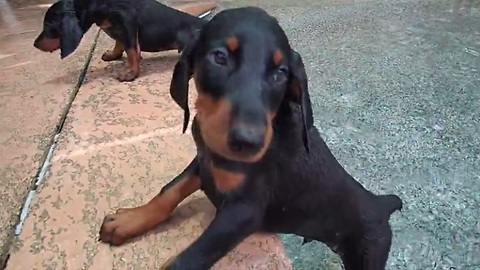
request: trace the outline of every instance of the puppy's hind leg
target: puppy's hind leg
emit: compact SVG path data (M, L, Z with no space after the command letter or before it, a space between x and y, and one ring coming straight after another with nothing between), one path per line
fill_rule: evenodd
M366 270L384 270L388 259L391 246L392 238L392 232L387 220L387 223L380 226L369 236L366 237L366 245L364 257L364 265Z
M120 245L132 238L143 234L157 226L169 217L178 204L191 194L200 189L199 166L196 157L184 170L184 171L162 188L161 192L152 199L147 204L137 207L120 209L114 214L108 215L105 217L100 230L100 241L116 246Z
M115 41L115 45L113 49L111 50L106 51L101 57L102 60L107 62L109 61L113 61L121 59L123 55L124 49L124 45L118 41Z
M367 234L363 235L362 238L357 241L347 241L350 243L345 243L345 249L341 257L346 270L384 270L387 262L391 246L392 234L390 227L388 224L381 225L372 230Z

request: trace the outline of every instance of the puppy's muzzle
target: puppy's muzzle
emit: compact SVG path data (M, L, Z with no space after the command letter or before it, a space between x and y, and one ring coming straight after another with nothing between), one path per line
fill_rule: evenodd
M253 126L242 124L238 125L234 125L229 132L227 139L227 143L230 150L234 153L239 154L243 156L248 156L257 154L261 150L264 145L265 135L266 132L264 127Z
M60 40L57 38L48 38L43 35L40 35L40 36L36 38L33 45L35 48L44 52L52 52L58 50L60 47Z

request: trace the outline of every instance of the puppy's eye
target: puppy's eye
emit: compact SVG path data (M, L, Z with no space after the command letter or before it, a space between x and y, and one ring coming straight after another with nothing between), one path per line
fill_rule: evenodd
M288 69L284 67L279 67L273 72L272 77L273 81L278 84L284 83L287 79Z
M211 59L215 64L223 66L227 65L228 61L228 56L226 52L226 51L219 49L217 50L215 50L210 53Z

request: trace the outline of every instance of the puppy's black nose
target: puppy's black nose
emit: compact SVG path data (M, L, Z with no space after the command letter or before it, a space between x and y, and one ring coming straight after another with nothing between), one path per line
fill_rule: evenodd
M33 44L34 47L38 49L39 43L38 39L36 39Z
M258 152L262 148L264 141L264 134L255 130L256 129L241 127L243 128L235 128L229 133L228 140L228 146L232 152L248 154L254 154Z

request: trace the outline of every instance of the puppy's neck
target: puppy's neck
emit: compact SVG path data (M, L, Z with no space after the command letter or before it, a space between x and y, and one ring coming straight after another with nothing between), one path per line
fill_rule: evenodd
M211 161L214 165L225 169L230 171L237 172L246 172L252 165L252 163L248 163L239 161L231 160L220 155L212 151L207 148L207 149L206 153L203 153L207 156L207 160Z
M91 27L94 24L101 20L105 19L108 11L112 9L111 4L104 0L73 0L76 8L76 15L79 21L80 26L85 34ZM117 2L116 5L120 5Z

